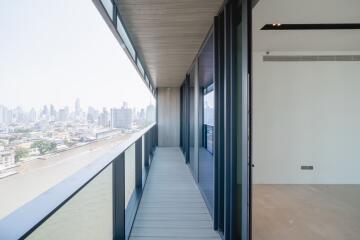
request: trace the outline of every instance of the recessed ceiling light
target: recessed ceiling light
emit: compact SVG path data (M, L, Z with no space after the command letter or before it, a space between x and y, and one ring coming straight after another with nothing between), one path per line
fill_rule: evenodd
M312 24L287 24L285 23L283 24L279 22L274 22L270 24L266 24L260 29L263 30L353 30L355 29L360 30L360 23L334 23L328 24L330 23Z

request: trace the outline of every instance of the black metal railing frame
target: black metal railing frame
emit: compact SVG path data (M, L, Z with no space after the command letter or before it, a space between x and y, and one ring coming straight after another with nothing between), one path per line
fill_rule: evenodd
M82 189L112 163L113 189L113 239L119 240L128 239L130 234L131 230L141 198L142 193L157 143L157 124L152 125L136 133L122 146L111 151L65 179L56 185L24 205L20 207L0 221L0 239L12 240L13 239L24 239L38 228L49 218L53 215L65 204L69 201ZM135 144L135 188L130 198L127 208L125 210L125 151ZM142 139L144 136L144 157L145 155L144 167L142 161Z

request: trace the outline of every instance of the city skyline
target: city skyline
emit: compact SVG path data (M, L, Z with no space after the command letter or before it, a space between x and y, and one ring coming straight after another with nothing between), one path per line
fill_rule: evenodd
M73 104L65 105L63 104L59 106L55 105L56 104L48 103L40 104L40 107L31 106L25 107L21 105L11 106L9 106L0 102L0 106L6 107L8 109L13 110L19 108L26 112L29 112L33 110L40 111L42 110L44 106L48 106L49 107L53 106L55 109L60 110L68 107L71 112L75 112L76 111L76 107L74 106L77 99L79 99L80 101L80 109L85 112L87 112L86 109L93 108L99 111L100 111L105 108L110 110L112 108L118 108L122 107L124 103L126 104L128 108L140 110L142 109L146 109L147 106L151 105L155 105L154 100L150 99L146 105L137 106L133 106L126 101L122 101L120 102L116 105L114 104L110 106L102 106L98 107L91 105L86 105L84 106L81 102L81 98L75 98Z
M0 59L0 85L3 86L0 96L0 105L5 105L11 108L20 107L28 111L33 107L37 109L41 108L44 102L52 104L57 108L68 106L73 107L73 103L79 96L83 106L91 106L99 109L103 107L115 107L124 101L128 102L129 106L139 108L146 106L150 100L155 101L142 79L111 32L108 28L91 1L83 0L75 1L65 0L60 2L53 2L49 4L42 4L41 2L25 1L17 3L13 2L0 2L0 8L5 9L0 16L0 51L2 55ZM82 9L81 19L75 9Z
M130 108L126 101L115 108L103 108L98 110L90 106L86 109L81 107L81 103L78 97L74 103L72 112L68 106L57 109L51 104L44 104L42 108L37 111L33 108L27 112L18 107L13 109L0 104L0 178L12 176L18 172L12 168L21 166L22 161L30 161L38 159L41 156L58 152L68 151L76 147L80 147L98 141L103 141L113 137L118 138L120 134L130 134L138 131L142 129L155 121L156 115L156 106L150 103L145 108Z
M12 108L5 106L7 105L0 104L0 124L23 123L37 122L42 120L53 121L63 121L72 120L85 121L91 123L97 123L105 126L104 121L111 121L111 115L113 111L122 109L129 110L133 116L131 117L131 121L141 118L142 114L144 119L149 120L148 114L154 115L151 112L155 111L155 105L150 102L146 106L139 108L131 108L126 101L123 102L117 106L111 107L110 108L104 107L98 109L91 106L86 107L82 107L80 99L77 97L73 108L66 106L57 109L53 104L44 104L41 108L37 109L33 107L27 111L20 107Z

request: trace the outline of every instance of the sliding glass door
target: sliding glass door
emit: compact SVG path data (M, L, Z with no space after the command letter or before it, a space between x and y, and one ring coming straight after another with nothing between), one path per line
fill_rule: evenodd
M251 239L250 230L250 224L251 214L250 210L251 202L251 164L250 155L251 147L250 142L251 138L250 129L251 102L250 89L251 70L250 29L251 1L234 0L226 3L223 9L215 19L214 29L215 41L215 152L215 199L214 224L218 231L223 234L223 238L227 240L238 239Z
M214 77L214 49L213 44L214 38L212 32L208 37L200 53L198 62L199 96L198 126L199 132L198 156L199 162L199 183L200 189L204 197L206 203L212 215L213 215L214 201L214 87L213 83Z
M208 208L213 216L214 228L220 233L222 238L226 240L242 239L246 240L250 239L251 205L251 162L250 158L251 144L250 124L251 104L250 87L251 71L250 30L251 0L228 0L214 19L214 25L189 71L181 88L182 100L182 118L184 122L181 126L181 146L195 180L198 184Z

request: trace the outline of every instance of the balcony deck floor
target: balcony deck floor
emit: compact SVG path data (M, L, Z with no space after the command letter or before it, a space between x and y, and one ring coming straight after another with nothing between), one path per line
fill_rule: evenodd
M134 224L130 237L131 240L176 239L220 239L218 233L212 229L212 220L204 201L188 167L186 166L184 158L179 148L163 148L161 147L156 149L154 157Z

